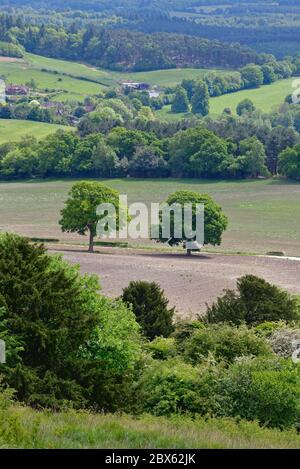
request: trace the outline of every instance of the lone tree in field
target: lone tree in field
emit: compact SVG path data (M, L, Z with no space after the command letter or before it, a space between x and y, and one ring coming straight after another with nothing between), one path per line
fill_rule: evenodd
M195 229L196 223L196 211L197 204L204 204L204 244L219 245L221 244L222 234L226 230L228 223L228 219L222 211L222 208L214 202L212 198L208 195L190 191L178 191L169 196L165 203L170 206L174 204L180 205L182 208L182 226L184 226L184 212L183 208L185 204L192 204L192 228ZM163 235L163 219L160 220L159 235L159 242L166 242L171 246L183 244L189 241L194 241L196 239L186 238L184 231L179 239L177 236L175 222L176 224L176 217L174 217L174 213L170 212L170 237L166 239ZM187 254L191 254L191 252L188 248Z
M117 220L117 228L119 221L118 217L119 203L119 194L116 190L111 189L100 183L96 182L79 182L74 185L69 193L69 198L66 202L64 208L61 212L62 217L59 223L61 226L63 232L70 232L77 233L81 235L85 235L89 232L89 252L94 252L94 239L97 233L97 225L102 216L97 214L97 207L101 204L112 203L116 209Z

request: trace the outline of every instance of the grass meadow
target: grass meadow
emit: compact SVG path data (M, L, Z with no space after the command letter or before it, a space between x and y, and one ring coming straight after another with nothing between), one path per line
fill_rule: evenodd
M148 72L125 73L117 72L90 67L83 64L48 58L32 54L26 53L24 61L6 62L0 62L0 76L4 77L7 82L22 84L34 79L40 89L56 90L57 94L53 99L57 101L62 101L73 100L82 101L86 95L95 95L106 88L112 86L117 86L124 80L147 82L154 86L175 86L185 78L200 78L208 71L204 69L194 69L190 68L152 71ZM216 73L227 73L224 71L220 70Z
M24 61L6 62L0 62L0 75L8 82L23 84L34 79L39 89L45 89L58 92L52 99L58 101L76 100L81 101L88 95L96 95L111 86L116 87L124 80L147 82L154 86L161 87L174 87L186 78L194 79L201 78L206 73L213 70L187 68L130 73L117 72L90 67L79 63L53 59L26 53ZM285 97L293 91L292 85L293 77L256 89L246 90L210 99L211 115L218 115L227 107L231 108L234 114L237 104L246 97L252 99L255 105L262 110L267 112L284 101ZM165 106L162 110L156 112L162 119L174 120L187 115L183 114L172 114L170 106ZM213 71L222 74L229 72L222 70Z
M216 97L210 99L210 116L215 117L221 114L225 108L230 108L233 114L236 114L236 107L243 99L251 99L256 107L264 112L268 112L283 103L286 97L294 91L292 84L295 78L291 78L284 80L280 80L270 85L266 85L256 89L244 90ZM156 112L157 116L166 120L176 120L179 118L184 118L188 116L185 113L177 114L171 112L171 106L165 106L164 108Z
M4 143L8 141L19 141L23 137L27 135L34 135L37 139L41 139L52 133L53 133L60 129L67 130L73 129L70 127L53 124L43 123L25 120L18 120L0 119L0 144Z
M300 436L293 431L284 431L264 429L253 423L242 421L238 423L228 419L197 419L193 420L186 417L167 418L147 416L135 418L124 414L120 415L96 415L83 412L71 412L57 414L45 411L39 412L20 406L4 411L0 410L1 418L4 424L0 434L0 448L37 449L112 449L138 449L143 448L160 449L164 448L185 449L272 449L283 448L287 449L300 448Z
M105 184L116 189L123 194L128 194L128 202L160 202L166 199L169 194L178 190L190 190L209 194L221 205L229 220L229 227L224 235L222 245L216 249L223 252L262 253L274 251L284 252L288 255L300 256L300 184L288 182L284 180L224 181L218 181L175 179L152 180L116 179L114 180L100 180ZM58 223L60 210L74 181L70 180L47 180L45 181L35 181L0 183L0 231L8 230L32 237L53 238L64 240L86 242L85 237L61 233Z

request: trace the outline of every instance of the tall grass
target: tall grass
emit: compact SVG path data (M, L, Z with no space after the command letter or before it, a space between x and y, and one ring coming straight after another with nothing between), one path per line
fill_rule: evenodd
M200 419L192 420L186 417L160 418L145 415L139 418L126 415L98 415L85 412L68 412L57 414L47 411L39 412L20 406L14 406L6 409L0 409L0 448L29 448L34 449L45 448L49 449L74 448L130 449L149 448L153 449L168 448L203 448L207 449L220 448L300 448L300 436L292 431L281 432L277 430L262 429L256 423L244 422L237 423L229 419Z

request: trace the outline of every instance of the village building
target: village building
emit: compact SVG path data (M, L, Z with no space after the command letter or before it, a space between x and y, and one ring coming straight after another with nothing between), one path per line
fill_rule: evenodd
M149 90L150 86L148 83L133 82L129 81L124 81L126 82L122 82L122 86L124 91L126 92L135 91L144 91Z
M22 85L12 84L8 84L6 87L6 94L10 96L11 95L15 96L16 95L28 96L29 90L26 86Z

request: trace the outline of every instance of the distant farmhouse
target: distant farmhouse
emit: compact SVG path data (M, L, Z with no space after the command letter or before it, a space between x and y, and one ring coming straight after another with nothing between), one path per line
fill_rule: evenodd
M27 96L29 92L29 90L26 86L22 85L12 84L8 84L6 87L6 95L11 96L19 96L17 95Z
M136 91L142 91L149 90L150 88L150 84L146 83L134 82L128 81L124 81L126 82L122 82L122 87L125 92Z

